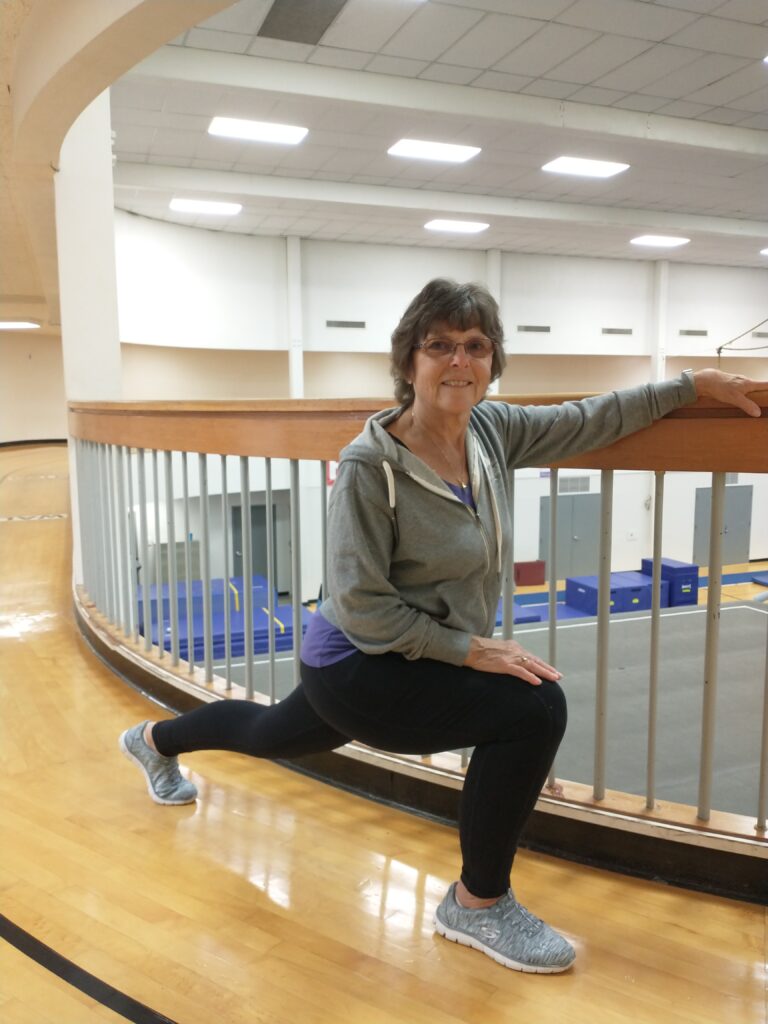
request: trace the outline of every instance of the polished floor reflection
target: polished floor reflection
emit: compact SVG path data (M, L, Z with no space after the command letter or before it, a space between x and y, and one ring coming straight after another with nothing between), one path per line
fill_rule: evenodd
M119 754L115 738L124 727L159 712L100 664L81 640L71 614L68 518L12 519L67 512L67 455L63 447L0 449L0 807L4 834L0 849L0 912L84 969L180 1024L287 1022L538 1024L668 1024L766 1024L766 909L614 875L523 852L515 869L519 898L565 933L578 949L576 968L561 976L526 976L505 970L481 955L439 939L432 931L431 914L459 866L455 831L323 785L275 765L228 754L200 753L184 760L201 793L196 805L171 809L151 803L138 773ZM10 1024L76 1024L124 1019L59 980L0 940L0 1018Z

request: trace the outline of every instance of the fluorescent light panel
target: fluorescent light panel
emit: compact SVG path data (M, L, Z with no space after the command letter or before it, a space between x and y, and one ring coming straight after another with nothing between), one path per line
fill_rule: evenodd
M768 248L763 248L765 249L760 250L760 254L768 256Z
M650 235L644 235L631 239L631 244L642 246L669 248L675 248L689 243L690 239L681 237Z
M170 209L179 212L224 216L233 216L239 214L242 209L242 205L237 203L229 202L179 198L173 198L170 202Z
M0 330L18 330L39 329L42 325L38 322L26 320L20 321L0 321Z
M481 152L481 148L454 144L449 144L411 139L401 139L387 150L388 154L403 157L454 163L463 163L474 157Z
M542 166L542 170L552 173L556 173L587 177L604 178L611 177L628 169L629 165L624 163L612 162L565 156L562 156Z
M208 129L208 133L217 136L253 141L291 145L299 144L309 132L305 127L216 116L212 120Z
M488 228L489 224L481 222L461 221L442 219L435 219L426 223L424 227L429 230L434 231L450 232L472 234L482 232Z

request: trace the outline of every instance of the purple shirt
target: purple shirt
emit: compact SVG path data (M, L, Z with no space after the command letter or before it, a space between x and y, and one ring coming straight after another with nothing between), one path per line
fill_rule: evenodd
M319 609L313 616L302 641L301 660L310 667L321 668L333 664L358 651L342 631L331 625L323 616ZM459 485L444 481L455 496L476 511L476 507L470 485L464 488Z

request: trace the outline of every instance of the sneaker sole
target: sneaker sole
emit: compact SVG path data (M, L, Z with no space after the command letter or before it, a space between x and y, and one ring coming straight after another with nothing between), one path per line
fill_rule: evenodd
M490 947L485 945L477 939L463 932L452 929L442 923L439 918L435 915L434 922L436 931L442 936L452 942L480 951L501 965L513 970L526 973L545 974L561 973L569 969L573 964L575 957L566 965L540 966L527 964L505 957Z
M159 804L167 806L174 806L190 804L195 802L197 798L196 795L188 799L180 800L167 799L159 796L153 789L150 776L142 762L133 754L127 746L125 740L128 730L119 736L119 745L121 750L125 757L137 766L143 772L147 785L147 790L153 801Z

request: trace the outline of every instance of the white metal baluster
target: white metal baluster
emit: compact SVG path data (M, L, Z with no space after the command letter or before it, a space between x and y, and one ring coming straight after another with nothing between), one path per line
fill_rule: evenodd
M601 473L601 506L598 602L597 638L596 704L595 711L594 796L595 801L605 798L605 765L606 755L609 625L611 610L611 557L613 489L613 471L604 469Z
M141 447L138 451L138 470L139 508L141 535L141 566L140 570L141 582L143 618L144 646L145 651L149 651L152 645L151 636L152 613L151 594L151 581L149 569L148 521L147 510L146 471L146 451Z
M177 572L175 532L175 508L172 466L172 451L164 451L164 458L165 494L168 561L168 585L171 638L171 658L173 666L178 666L179 662L178 576Z
M184 525L185 594L186 600L187 648L187 658L189 674L193 673L195 665L194 632L194 612L192 578L192 542L190 525L189 490L188 454L185 450L182 454L183 521Z
M302 639L302 609L300 515L299 460L290 460L290 522L291 544L291 591L293 614L293 679L294 687L300 683L300 658Z
M274 624L275 620L275 593L276 589L275 576L273 502L272 479L272 458L265 458L265 497L266 519L267 567L267 610L269 625L267 634L268 638L268 684L270 703L274 703L276 699L275 640Z
M222 522L223 560L224 567L223 576L223 600L225 651L225 671L226 689L232 689L232 654L231 631L230 587L230 565L229 550L230 544L228 487L227 470L227 455L221 455L221 467Z
M712 473L712 504L711 508L706 632L702 722L702 733L699 784L698 817L705 822L709 820L711 808L711 793L718 671L719 636L721 607L722 565L722 541L724 525L725 487L725 472Z
M201 566L203 609L203 632L204 646L203 659L205 678L206 683L213 680L212 621L209 512L207 460L207 454L198 453L201 526Z
M253 606L253 574L250 485L250 470L248 457L241 456L240 463L241 505L241 536L243 571L244 645L246 696L252 699L254 691L254 629ZM274 628L270 620L268 630Z
M664 488L664 472L656 471L655 476L655 494L653 538L653 562L649 686L646 797L646 809L653 810L655 803L655 783L657 722L661 607L661 572Z
M548 656L549 664L557 667L557 586L558 582L557 563L557 523L559 496L559 470L553 467L550 471L550 507L549 540L548 591ZM553 790L556 782L556 769L553 761L548 777L547 784Z
M165 655L165 618L161 556L161 548L160 495L158 461L158 451L152 449L152 471L154 507L155 553L155 578L157 621L157 637L158 657L162 659Z

